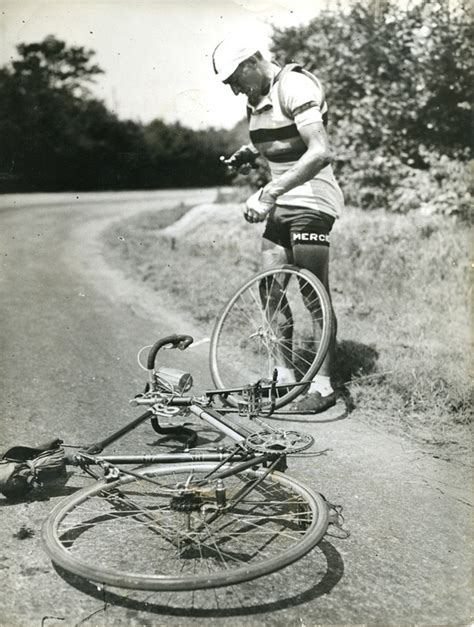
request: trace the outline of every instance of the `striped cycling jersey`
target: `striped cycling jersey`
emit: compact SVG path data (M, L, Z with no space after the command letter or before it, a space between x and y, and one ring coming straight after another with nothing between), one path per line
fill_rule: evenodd
M249 133L252 144L268 162L273 180L277 178L295 164L306 151L307 147L298 130L306 125L316 122L327 124L328 109L323 92L317 81L296 70L290 71L284 74L281 85L279 80L280 68L274 66L275 77L269 91L254 108L248 104L249 120ZM318 172L314 178L290 190L278 198L277 205L304 207L325 212L335 217L339 216L343 206L343 197L333 173L332 167L328 165Z

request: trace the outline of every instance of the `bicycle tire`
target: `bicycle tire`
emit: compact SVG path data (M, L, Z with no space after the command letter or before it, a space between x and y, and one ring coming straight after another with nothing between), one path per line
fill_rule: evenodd
M194 489L196 478L204 479L216 466L205 462L146 468L138 472L159 482L161 486L136 477L124 476L110 484L102 481L82 489L60 502L51 512L44 524L42 533L44 545L52 561L67 571L97 584L130 589L169 591L207 589L236 584L256 578L283 568L307 554L322 539L328 524L328 510L324 498L299 482L274 471L238 505L199 530L203 508L199 511L188 504L190 512L177 510L172 498L182 498L183 482L192 478L187 491ZM264 470L260 469L233 475L225 480L228 504L234 491L262 476ZM215 492L211 477L198 489L197 494L206 493L212 506Z
M275 359L275 351L290 353L299 385L284 390L275 402L275 409L283 407L304 391L305 386L300 383L310 382L320 368L328 351L333 331L333 317L330 299L321 281L309 271L290 265L284 265L257 273L240 286L221 311L215 324L211 338L209 363L212 379L217 389L238 388L255 382L261 378L272 378L272 363ZM286 282L284 293L276 307L277 314L268 315L267 307L262 307L261 290L263 281L267 285L278 282L282 284ZM280 340L271 327L278 314L286 319L279 328L292 327L291 347L283 346L288 340ZM238 396L230 395L225 400L230 406L237 407L240 403ZM302 284L309 294L307 299L314 311L309 309L302 294ZM285 321L292 317L291 324ZM253 319L254 313L258 320Z

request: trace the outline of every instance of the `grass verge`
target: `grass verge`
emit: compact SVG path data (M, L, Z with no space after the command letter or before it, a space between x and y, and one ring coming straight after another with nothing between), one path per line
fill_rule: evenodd
M338 318L339 345L334 377L346 400L364 419L437 447L453 444L457 450L470 448L469 425L472 417L469 348L469 233L466 228L445 218L415 214L395 215L380 211L365 212L348 208L334 229L331 247L331 281L334 304ZM113 261L155 290L163 290L175 297L177 308L191 315L209 331L216 315L233 291L259 267L261 227L244 223L238 202L200 206L190 212L183 206L160 212L149 212L113 226L106 234L109 253Z

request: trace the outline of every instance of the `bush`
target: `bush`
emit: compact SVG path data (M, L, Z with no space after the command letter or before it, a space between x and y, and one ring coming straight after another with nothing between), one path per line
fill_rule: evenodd
M338 156L336 168L348 199L364 208L385 207L391 210L404 212L421 205L442 213L456 213L466 219L470 200L465 163L469 161L471 146L472 61L471 44L474 27L468 9L462 3L424 0L403 10L395 2L357 3L347 12L325 12L305 26L275 29L273 37L273 52L282 65L295 60L317 74L325 86L328 96L331 138Z
M406 213L412 210L419 210L424 214L453 215L465 221L469 221L472 201L473 161L465 162L434 152L429 152L420 147L420 151L429 167L422 169L417 169L404 164L394 156L386 155L382 149L373 152L363 151L357 158L357 167L353 164L349 167L338 167L338 175L347 203L366 209L374 209L383 208L394 213Z

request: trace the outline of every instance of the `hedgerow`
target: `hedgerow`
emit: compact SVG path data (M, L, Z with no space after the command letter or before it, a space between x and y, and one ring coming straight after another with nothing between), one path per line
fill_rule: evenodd
M424 206L427 212L458 215L467 219L471 198L469 180L472 139L472 58L473 22L467 6L442 0L436 1L424 0L403 10L393 2L357 3L347 12L324 12L306 25L288 28L275 28L273 36L273 53L280 63L298 62L318 76L325 86L329 105L331 139L337 156L335 164L347 200L363 208L386 208L400 213Z

